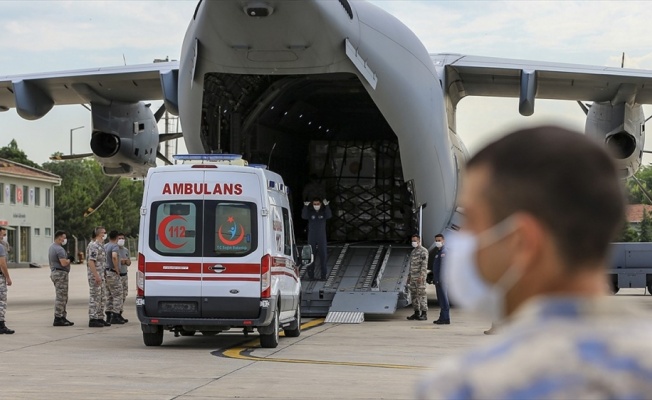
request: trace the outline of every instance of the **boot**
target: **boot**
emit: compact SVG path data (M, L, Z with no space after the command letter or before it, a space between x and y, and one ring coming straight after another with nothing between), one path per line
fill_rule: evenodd
M427 320L427 313L426 311L422 311L420 315L418 316L417 320L423 321Z
M68 325L65 326L73 326L74 324L74 322L67 320L67 318L66 317L62 317L62 318Z
M416 309L412 315L407 317L408 320L418 320L420 316L420 314Z
M104 321L99 319L90 319L89 322L89 327L97 328L105 326Z
M123 324L125 323L118 313L111 313L111 317L109 321L112 324Z
M72 322L68 321L63 317L57 317L55 316L53 324L53 326L72 326L73 324Z
M121 311L119 314L121 319L125 322L123 323L128 323L128 319L123 318L122 313Z
M104 326L111 326L112 312L105 312L106 316L106 320L100 320L103 322Z
M16 331L10 329L7 327L6 326L4 321L0 321L0 334L12 334Z

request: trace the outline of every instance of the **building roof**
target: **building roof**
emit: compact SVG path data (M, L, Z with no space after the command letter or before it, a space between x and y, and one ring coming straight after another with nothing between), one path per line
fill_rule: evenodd
M632 204L627 206L627 221L630 223L641 223L643 216L643 210L646 210L647 214L652 218L652 205L636 204Z
M61 177L57 175L41 169L35 168L13 161L1 158L0 159L0 176L8 176L20 178L25 178L50 182L57 184L61 184Z

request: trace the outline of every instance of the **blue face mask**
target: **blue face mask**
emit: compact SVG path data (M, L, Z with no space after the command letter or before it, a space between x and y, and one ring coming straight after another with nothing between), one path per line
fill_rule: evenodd
M477 251L494 244L516 230L511 216L501 222L477 235L462 231L452 233L447 239L447 255L446 266L443 270L443 280L453 301L465 309L490 315L493 321L501 321L505 315L505 295L517 282L522 276L520 269L510 266L495 284L488 283L481 277L477 263Z

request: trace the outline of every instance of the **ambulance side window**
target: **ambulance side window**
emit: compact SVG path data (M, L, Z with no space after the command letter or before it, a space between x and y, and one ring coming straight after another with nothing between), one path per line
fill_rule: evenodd
M200 216L201 206L201 202L187 201L169 201L165 202L153 202L152 209L153 216L150 221L150 232L149 245L157 254L174 256L179 255L201 256L200 250L201 246L197 242L198 238L197 231L202 227L197 225L201 220Z
M250 202L232 201L207 201L205 207L206 212L207 234L207 242L212 244L211 248L206 250L206 255L225 257L233 256L231 257L243 256L251 253L257 249L257 219L256 204ZM211 240L209 235L213 236Z
M283 216L284 232L284 254L290 256L292 255L292 244L293 246L292 237L292 225L290 221L289 213L287 209L283 207L282 212Z

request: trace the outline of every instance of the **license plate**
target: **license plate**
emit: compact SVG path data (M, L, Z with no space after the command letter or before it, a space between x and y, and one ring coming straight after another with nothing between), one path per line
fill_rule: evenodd
M159 302L159 308L161 312L170 313L196 313L198 309L196 302Z

